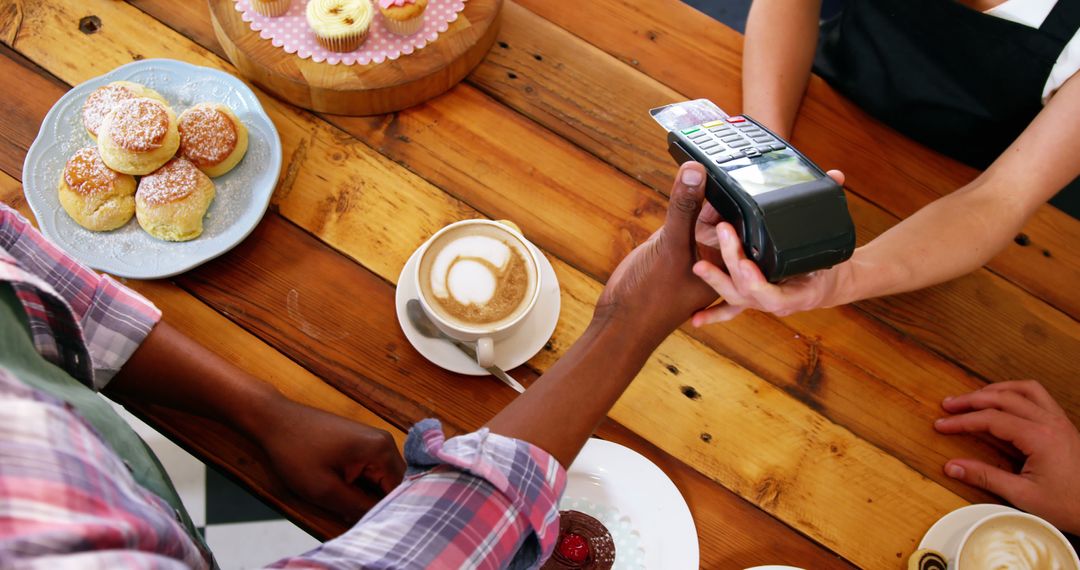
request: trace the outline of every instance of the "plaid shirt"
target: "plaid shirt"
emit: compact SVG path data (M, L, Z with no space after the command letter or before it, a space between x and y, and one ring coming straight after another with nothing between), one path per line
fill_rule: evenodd
M274 563L275 568L535 568L552 553L558 533L558 501L565 486L565 471L549 454L530 444L482 430L445 441L439 423L428 419L413 427L406 443L407 479L349 531L310 552ZM136 483L122 462L87 422L58 399L22 383L0 363L0 568L205 568L207 563L166 502ZM150 302L110 278L85 268L47 241L19 214L0 202L0 282L11 284L28 317L33 343L40 354L92 389L101 390L139 346L161 316Z

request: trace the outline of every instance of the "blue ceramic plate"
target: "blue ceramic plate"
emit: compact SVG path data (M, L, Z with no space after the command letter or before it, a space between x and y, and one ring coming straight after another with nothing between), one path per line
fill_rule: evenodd
M44 235L86 265L117 276L144 279L168 277L193 268L228 251L249 235L265 213L278 178L282 161L281 143L276 129L250 88L233 76L221 71L166 59L152 59L131 63L74 87L55 104L45 118L38 134L26 157L23 172L24 193ZM143 231L134 218L121 228L110 232L92 232L76 224L59 205L57 187L66 162L78 149L95 144L82 125L81 110L87 96L101 86L119 79L140 83L157 91L169 102L177 115L199 102L220 102L231 108L249 130L249 149L240 164L226 175L214 179L217 193L204 221L204 233L192 241L175 243L158 240Z

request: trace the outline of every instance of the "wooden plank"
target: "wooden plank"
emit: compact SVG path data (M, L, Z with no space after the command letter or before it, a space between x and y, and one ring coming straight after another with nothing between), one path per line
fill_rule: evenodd
M928 446L929 425L939 413L937 404L943 396L976 388L980 383L916 349L913 342L847 308L842 321L823 313L794 317L809 323L801 331L767 317L748 315L726 327L694 332L695 336L816 409L972 501L993 500L988 496L942 476L940 466L948 457L972 453L968 442L950 440ZM391 124L383 131L365 132L362 138L380 143L385 153L389 144L411 149L409 141L418 140L420 148L415 154L429 157L452 143L416 136L432 130L427 126L438 123L461 139L478 140L470 125L447 127L447 113L417 117L417 127L403 134ZM172 26L204 39L196 10L169 3L146 1L138 3L145 11L167 19ZM507 169L497 174L504 179L471 180L439 177L440 172L459 172L459 168L444 168L439 159L424 173L446 188L470 187L472 182L485 185L476 194L485 194L517 183ZM302 216L306 224L323 227L323 209L285 209L287 216ZM531 29L535 26L516 23L521 15L508 8L506 30ZM521 223L520 213L542 207L543 201L510 213L497 211L490 215L515 217ZM866 413L866 399L890 404L872 414ZM453 109L465 106L456 91L445 98L455 98L455 103L432 103ZM576 42L564 33L552 29L557 45ZM416 162L407 150L390 154L412 166ZM498 157L500 144L491 144L478 154ZM501 129L510 120L501 115L485 123ZM525 51L543 51L553 65L564 68L564 61L550 56L550 52L531 48ZM350 231L379 234L372 227L356 227ZM522 128L506 138L515 139L529 136ZM981 450L976 454L994 460L995 451ZM556 162L564 165L573 159L558 153ZM416 110L397 115L398 122L416 114ZM889 223L887 219L870 231L878 232ZM595 66L603 76L606 65L596 61ZM507 50L523 44L515 36L513 45ZM570 185L557 193L572 193ZM901 359L890 355L908 353ZM768 352L761 351L760 346L771 347ZM814 331L829 330L828 336ZM568 88L574 82L562 81Z
M654 81L626 79L638 75L630 65L613 63L606 53L592 46L583 47L563 30L515 4L507 4L502 42L470 80L501 101L572 139L591 152L602 153L605 148L620 150L625 139L639 139L637 153L607 153L615 165L666 193L673 167L668 166L659 180L652 174L659 160L669 161L661 136L644 136L657 129L642 111L661 102L681 98L678 93ZM1051 335L1027 333L1069 325L1069 320L1034 308L1035 315L1020 316L1021 311L1000 308L1017 306L1026 296L1005 286L1001 292L988 292L984 282L968 279L937 289L927 295L918 294L862 305L878 318L950 356L963 355L959 363L994 380L1030 376L1063 380L1068 387L1071 365L1063 359L1051 374L1038 368L1041 357L1026 358L1019 363L1002 354L1009 348L1036 339L1041 342ZM897 221L853 201L862 239L873 237ZM986 312L958 311L977 289L980 299L997 298L1001 304ZM589 110L579 110L572 102L578 98L595 102ZM1045 347L1045 354L1058 354L1072 343ZM935 326L933 331L922 331L936 320L950 327ZM711 85L738 86L737 82L712 81ZM542 85L560 85L559 91L538 89ZM1023 273L1029 279L1036 275L1029 266ZM595 127L577 136L575 128ZM941 319L937 316L952 309L951 318ZM1055 293L1068 295L1072 287L1065 287ZM641 154L652 156L655 160L642 160ZM549 10L560 2L543 4ZM569 90L577 91L576 96L567 96ZM926 302L940 298L943 303ZM732 49L722 53L739 54ZM1054 228L1054 236L1063 233ZM517 77L508 81L507 74Z
M742 35L677 0L638 2L634 0L598 0L588 3L544 0L518 0L519 4L690 98L707 97L733 113L741 109L741 71ZM978 172L911 141L867 115L815 76L811 81L791 141L821 165L846 171L848 188L902 219L931 201L973 180ZM1011 245L990 262L988 267L1072 316L1080 319L1080 297L1072 293L1080 277L1080 256L1072 246L1080 241L1080 222L1048 205L1041 208L1022 230L1030 239L1030 246ZM518 93L511 98L523 106L534 106L532 94ZM622 96L633 92L612 90ZM689 57L685 54L702 54L706 57Z
M943 476L939 466L952 455L973 455L1000 462L997 450L955 438L935 439L928 426L939 413L938 402L943 396L976 388L980 382L918 349L916 345L850 309L835 312L820 312L798 318L819 318L801 332L775 319L753 314L730 325L694 332L711 346L866 439L972 501L986 501L992 498ZM455 219L478 215L436 191L424 193L441 207L421 206L423 199L406 206L421 227L387 223L401 216L402 206L380 197L380 192L393 193L395 187L420 185L410 177L395 177L378 155L370 157L367 149L333 134L310 138L306 129L285 136L286 147L295 139L302 140L290 153L293 157L292 171L276 194L282 213L341 248L392 281L413 246L395 249L396 244L418 244L438 227ZM543 370L566 345L561 339L577 336L558 329L552 342L554 352L540 354L531 364ZM351 168L359 174L348 183L328 185L329 178L308 173ZM869 414L864 402L871 400L891 404ZM365 236L390 246L371 248L354 236ZM509 175L494 184L513 188L519 183ZM589 317L587 306L575 319L578 323ZM835 354L833 345L858 348ZM418 219L419 213L443 214L432 219ZM285 119L282 129L286 134L292 122ZM352 180L364 180L359 187ZM330 137L331 143L317 142Z
M0 5L0 38L6 44L12 44L16 38L16 33L21 25L22 17L21 2L13 1Z
M473 430L508 403L515 394L490 378L466 377L443 372L410 349L400 329L386 325L394 320L392 287L379 277L333 253L308 234L272 218L265 221L251 238L223 257L180 277L180 283L211 305L239 316L243 324L332 383L352 386L351 392L362 393L365 398L405 398L431 406L425 413L445 419L456 430ZM732 496L664 453L658 462L674 480L692 505L703 545L717 542L732 547L713 549L716 559L703 559L703 567L720 567L737 562L720 563L731 552L757 552L764 556L780 556L809 565L804 553L792 558L787 546L802 547L790 537L770 548L765 536L776 533L772 525L755 518L734 518L731 509L744 513L745 503L729 501ZM642 440L609 421L598 434L641 450ZM303 326L281 309L282 299L301 299ZM525 367L510 372L528 385L535 374ZM405 407L394 422L416 421ZM745 538L732 539L743 534L734 528L755 525ZM347 290L336 285L345 281L351 285ZM325 279L310 280L312 274L322 275ZM352 300L359 298L366 300L362 306ZM758 547L747 549L746 539ZM394 407L390 405L372 404L375 408Z
M0 102L0 144L0 169L17 179L21 177L23 160L45 115L57 98L52 96L42 96L41 93L60 94L67 90L67 86L55 78L48 76L39 68L6 45L0 44L0 77L8 78L19 77L26 81L5 81L5 95Z
M400 406L401 399L430 407L423 411L452 423L453 430L472 430L510 401L514 394L490 378L463 377L443 372L412 351L394 321L393 292L383 279L327 250L314 237L271 217L246 241L230 253L179 278L179 282L207 303L231 314L270 343L333 384L357 395L375 409L393 408L400 411L394 423L410 421L411 408ZM650 363L654 371L639 378L632 390L660 372L669 377L668 362L678 363L681 377L703 391L692 401L668 386L668 397L623 397L612 416L650 422L650 440L664 431L673 432L670 439L688 440L681 426L673 426L671 419L688 411L681 402L703 407L710 420L693 437L699 459L721 470L743 468L721 462L711 446L716 445L758 474L748 500L780 503L772 493L811 493L795 481L817 479L826 472L837 478L845 475L823 468L833 455L855 471L869 448L807 410L799 423L804 433L794 434L783 428L769 434L784 441L778 450L776 442L732 445L755 430L731 413L748 403L732 393L742 390L760 390L756 397L781 400L770 405L768 415L750 412L747 424L763 421L774 427L788 422L785 414L794 413L788 396L746 374L730 370L715 378L711 373L723 368L717 358L711 366L698 346L673 338ZM901 497L914 488L895 488L883 497L876 488L860 504L895 503L890 508L910 508ZM842 514L817 508L798 524L818 524L822 533ZM795 453L818 430L831 435L825 454L815 448L824 442L810 442L813 448ZM813 492L827 505L836 490L831 483ZM791 468L823 473L785 473L790 457L798 458ZM525 368L511 372L529 384L531 374ZM292 316L283 308L299 298ZM620 415L619 408L632 406ZM909 471L897 463L899 472Z
M491 217L512 217L544 247L601 280L633 245L650 233L665 205L637 187L595 166L588 155L576 152L528 121L491 105L469 89L458 89L436 102L385 118L359 119L332 117L328 119ZM611 160L616 167L665 191L675 167L667 158L662 137L641 135L659 130L642 110L682 96L515 4L508 3L499 45L469 80L595 155ZM983 271L931 290L856 305L897 329L989 380L1038 377L1080 418L1080 395L1071 393L1073 366L1069 355L1079 347L1080 326L1039 303L1032 304L1025 293ZM820 347L832 350L876 376L888 378L893 365L879 371L880 353L863 347L864 330L844 339L825 338ZM852 195L851 203L862 241L877 235L897 222L896 218ZM198 29L192 9L181 11L170 3L143 1L141 7L188 31ZM784 321L794 334L809 338L821 336L805 324L821 322L819 316L797 315ZM887 328L848 312L846 318L859 318L870 335L895 336ZM727 344L715 330L690 332L713 348ZM529 172L533 192L507 200L519 183L520 172ZM763 318L745 316L727 327L759 331ZM975 294L988 310L964 311ZM753 369L757 350L753 349L738 360ZM569 225L582 240L572 242L560 238ZM578 200L582 188L589 188L589 200ZM460 148L459 140L470 140L469 153ZM1024 346L1024 358L1015 358L1017 346ZM896 438L886 437L877 444L889 446ZM475 108L491 109L491 114L477 115ZM798 376L776 372L778 378ZM845 410L829 417L844 418Z
M261 224L254 234L234 251L178 278L178 283L214 307L236 315L240 323L323 378L357 396L377 410L390 410L392 422L404 427L424 417L439 417L450 432L474 431L510 402L516 394L490 377L470 377L444 372L412 350L400 329L394 325L394 288L386 281L341 256L301 230L272 215ZM779 557L817 567L832 567L840 564L832 554L809 541L614 422L606 421L597 434L641 451L665 470L690 502L704 548L703 567L735 566L736 560L723 561L732 552L751 552L742 563L775 561ZM509 372L528 386L537 376L531 369L524 367Z
M757 565L782 564L818 569L845 567L852 567L837 556L816 545L801 535L794 535L786 525L768 515L748 501L731 499L735 496L696 471L687 468L685 463L662 451L614 421L606 421L597 431L601 437L632 448L650 459L670 477L683 494L694 516L702 556L700 562L700 568L740 570ZM707 516L714 511L720 511L718 516ZM787 533L778 532L777 526Z
M596 234L638 236L649 233L651 220L640 213L663 209L644 193L614 176L601 183L601 173L587 167L588 160L571 150L549 144L546 133L535 134L535 125L501 109L484 105L482 96L460 88L437 102L397 114L391 120L330 118L334 122L490 216L517 218L547 249L602 280L619 259L624 243L617 243L609 258L596 258L590 245ZM963 367L992 380L1034 376L1049 384L1056 395L1071 405L1080 401L1071 389L1074 366L1069 355L1079 347L1080 329L1072 318L1040 303L1030 303L1028 293L986 271L979 271L941 287L889 299L887 305L876 301L856 305L912 338L957 361ZM598 92L609 93L606 109L633 100L641 110L665 98L678 98L678 94L646 79L632 84L618 84L627 66L589 56L589 49L582 47L585 56L571 60L587 62L588 73L568 71L570 58L548 64L557 70L542 79L521 73L518 78L527 85L549 83L588 99ZM537 63L529 53L548 53L545 49L506 34L543 27L536 17L508 5L502 42L511 48L497 48L495 53L527 46L516 63L527 68ZM849 197L861 239L868 240L896 223L897 219L856 196ZM544 168L529 197L512 203L499 196L515 183L518 169ZM877 357L860 347L860 335L826 345L862 366L872 366ZM504 165L504 169L478 178L467 168L477 159L455 148L456 140L467 140L484 162ZM565 227L588 228L584 248L549 235ZM800 335L814 336L814 331L803 326L808 317L798 315L784 321ZM581 203L565 208L566 196L583 195L594 209L581 215ZM554 31L544 47L571 45L575 39ZM635 195L639 207L622 210L618 197ZM985 310L960 311L976 293ZM616 136L613 148L633 136L634 126ZM692 334L713 346L710 332ZM578 78L587 74L594 82L579 86ZM588 124L589 116L576 116L574 124ZM1024 358L1017 360L1015 347L1023 347ZM473 81L490 67L482 63ZM565 109L561 99L549 104ZM867 328L882 330L865 319ZM473 110L478 108L492 111L481 115ZM542 154L536 150L543 143L547 148ZM538 120L552 119L551 115L539 115ZM438 148L450 148L454 152L437 152ZM945 312L953 318L940 319Z
M482 94L459 88L433 103L381 119L333 117L333 122L489 216L515 219L539 244L596 278L604 279L629 248L658 225L664 201L616 174L596 167L591 157L560 144L557 138L546 132L537 132L533 123L488 103ZM1075 367L1071 357L1080 347L1080 324L987 270L980 270L939 287L889 299L909 318L897 319L890 308L875 301L856 305L917 341L925 343L983 377L994 380L1034 376L1048 384L1057 397L1064 399L1075 412L1080 396L1071 392ZM862 241L874 237L895 223L896 219L854 194L848 200ZM861 349L861 334L844 340L830 339L827 345L861 366L871 366L878 356ZM802 336L814 336L816 332L801 325L810 317L798 314L782 321ZM978 290L982 310L959 313L954 308L966 304L969 292ZM765 316L743 317L723 328L755 328ZM717 332L715 328L691 333L704 341ZM1026 336L1022 331L1037 328L1047 332L1040 337ZM868 330L884 330L870 319L862 318ZM567 228L574 228L575 240L563 239ZM1011 358L1017 351L1028 356L1021 363ZM529 184L530 192L514 192L521 184ZM940 319L941 313L953 313L954 319ZM457 142L470 140L468 152Z
M650 187L667 194L674 170L672 158L667 154L665 132L648 114L649 109L668 104L681 99L679 94L645 75L632 66L621 63L605 52L580 40L568 32L513 2L507 2L504 8L503 27L499 40L487 58L468 79L470 84Z
M290 399L386 430L403 446L405 434L353 400L341 393L176 286L166 281L127 281L129 285L150 299L162 310L170 324L248 372L271 384ZM142 406L124 402L125 406L197 456L221 468L254 492L263 500L315 535L325 539L343 533L350 524L294 495L268 466L264 452L244 436L226 426L207 419L157 406ZM22 195L21 184L11 176L0 173L0 201L14 207L30 220L34 219Z
M850 566L829 552L616 423L607 420L597 434L638 451L660 466L676 484L692 508L702 548L702 566L710 568L742 568L749 565L783 562L804 564L816 568L845 568ZM401 446L404 433L335 390L258 339L217 314L193 296L164 281L127 282L156 303L164 312L169 322L253 374L267 380L292 399L390 431ZM349 527L292 495L265 466L261 452L241 436L214 422L161 408L135 408L139 414L193 452L222 467L307 530L324 539L340 534ZM226 297L217 270L207 266L180 279L213 297ZM0 199L33 219L16 180L0 174ZM508 391L497 392L500 401L482 407L469 407L470 429L477 427L504 405ZM306 338L319 334L317 327L295 310L282 328L294 328ZM368 282L377 301L386 307L393 294L386 282L376 279ZM242 269L242 255L231 253L217 262L245 279L252 274ZM464 383L479 385L481 379L449 376L440 372L434 381L450 384L454 390ZM390 376L399 375L412 383L414 377L401 362L376 361L382 366L391 366ZM308 236L300 234L295 241L313 246L323 256L336 258ZM307 344L289 343L293 353L312 355ZM245 309L230 301L216 303L221 309L233 311ZM528 368L513 372L518 378L527 380L535 375ZM268 269L267 282L278 279L277 268ZM273 214L265 226L282 226ZM416 420L398 415L397 419L407 425ZM339 257L334 265L354 267ZM435 370L433 366L419 359L419 366ZM267 325L256 316L249 324ZM426 393L425 386L415 386L413 392ZM381 321L369 331L383 330ZM478 401L492 403L486 396ZM289 299L301 299L298 293ZM484 391L493 392L489 384Z
M535 155L537 146L546 142L530 123L498 109L480 117L473 109L484 106L483 98L461 88L439 102L396 115L391 121L332 118L334 122L492 217L513 217L534 234L538 242L578 267L601 278L614 266L626 245L618 242L609 258L596 258L588 246L596 236L595 228L604 228L599 234L640 236L653 227L645 215L639 224L633 214L661 209L646 194L636 193L643 207L619 211L621 205L612 200L594 200L599 210L580 215L580 206L562 207L567 197L584 188L607 197L620 181L598 182L601 174L589 169L587 158L550 144L537 165L520 157ZM889 307L874 303L858 305L918 340L955 359L963 366L993 380L1034 376L1051 385L1057 396L1071 403L1077 400L1070 390L1073 366L1068 356L1076 348L1076 326L1067 318L1039 304L1027 307L1027 293L993 278L989 272L979 272L941 288L891 299L909 318L897 319ZM453 153L436 152L440 148L454 148L456 140L471 140L471 147L488 162L528 169L534 166L557 169L558 176L545 176L536 183L536 195L511 203L498 195L516 183L518 168L504 168L477 178L467 167L476 158L455 149ZM864 240L891 226L896 220L855 196L850 200ZM871 369L880 357L862 346L864 331L845 339L827 338L822 346L840 351L847 360ZM968 293L979 290L979 298L990 305L989 310L962 313L949 320L938 319L939 314L967 304ZM566 227L588 228L585 247L546 235ZM784 320L798 335L815 337L814 329L802 325L820 318L800 315ZM761 319L748 324L745 317L729 326L759 330ZM506 30L535 27L515 24L512 10L506 14ZM713 330L692 334L715 347ZM864 318L866 329L888 336L889 332ZM1011 356L1019 345L1031 356L1019 362ZM1052 331L1038 338L1025 334L1024 330ZM645 88L625 88L618 93L638 93ZM572 80L552 81L570 89ZM749 366L750 356L740 360ZM516 146L513 141L530 141Z
M614 412L614 417L686 462L860 564L876 566L895 559L894 555L912 547L919 534L943 512L963 503L960 499L797 402L786 394L678 333L657 354ZM374 270L392 256L398 256L398 266L379 275L392 280L403 257L417 243L398 237L427 235L429 222L469 211L466 206L451 199L382 158L367 156L358 145L300 114L291 113L271 101L266 103L281 125L295 124L300 133L286 145L309 144L304 153L322 164L310 164L312 172L328 177L319 187L325 198L307 201L326 211L320 227L304 226L343 251L364 249L374 263L364 263ZM76 45L90 61L68 69L53 59L65 57L26 41L15 47L66 78L92 75L96 69L127 58L124 32L153 30L140 38L140 54L172 53L218 65L203 52L122 4L94 4L95 11L117 31L113 38ZM599 287L565 265L556 263L564 289L564 322L580 331ZM669 387L667 362L679 362L681 379L703 386L713 383L726 394L723 398L702 398L687 406L688 399ZM79 42L48 22L69 19L63 6L48 2L35 5L27 17L39 16L38 33ZM383 201L399 214L367 220L369 205L382 206ZM302 167L284 182L285 195L301 192L296 180L308 175ZM365 223L382 232L341 232L349 224ZM882 521L868 538L865 520ZM708 443L700 438L703 426L711 430ZM401 212L415 209L423 215L402 217ZM829 514L814 505L830 504Z
M742 568L750 565L780 562L805 564L815 568L851 568L841 559L685 465L615 422L606 421L599 432L602 437L637 450L663 469L683 493L694 514L702 550L702 566L710 568ZM127 282L162 308L169 322L253 374L267 380L292 399L390 431L401 446L404 433L329 386L315 376L174 285L163 281ZM223 468L274 507L323 540L344 532L350 526L293 496L266 466L261 451L240 435L215 422L161 408L134 408L138 414L195 454ZM10 176L0 175L0 199L32 219L32 215L21 194L21 186ZM385 297L389 286L379 281L378 293ZM476 413L473 428L485 420ZM476 379L450 378L451 383ZM486 406L481 413L492 412Z

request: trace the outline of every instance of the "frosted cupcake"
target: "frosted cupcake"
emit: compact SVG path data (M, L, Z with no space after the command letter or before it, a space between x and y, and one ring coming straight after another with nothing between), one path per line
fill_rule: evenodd
M386 29L396 34L405 36L414 34L420 30L423 24L425 10L428 4L428 0L377 0L384 22Z
M356 50L366 39L375 12L369 0L310 0L306 9L306 18L318 41L324 48L337 52L350 52Z
M255 11L261 15L271 17L277 17L286 13L290 7L292 0L251 0L251 6Z

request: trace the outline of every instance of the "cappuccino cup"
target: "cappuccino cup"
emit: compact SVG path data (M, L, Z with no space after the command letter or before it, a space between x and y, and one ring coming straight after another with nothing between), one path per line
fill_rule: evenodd
M1006 512L989 515L975 523L962 538L957 553L955 568L959 570L993 570L1000 569L1037 570L1080 570L1080 562L1076 553L1062 533L1041 518L1023 512Z
M493 366L496 359L495 342L512 334L534 309L541 289L540 264L536 251L512 224L482 219L458 221L441 229L421 246L413 276L420 303L425 312L441 331L455 339L476 344L477 363L484 368Z

